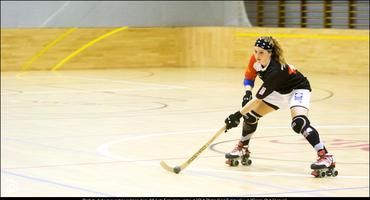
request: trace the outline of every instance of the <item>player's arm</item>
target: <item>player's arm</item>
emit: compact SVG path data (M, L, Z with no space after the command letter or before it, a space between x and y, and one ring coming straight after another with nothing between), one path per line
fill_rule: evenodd
M254 65L256 61L255 57L252 55L250 58L248 65L245 70L244 77L244 86L246 90L252 90L254 86L254 82L257 75L257 73L253 66L255 66Z
M249 63L246 69L245 68L244 79L245 95L243 96L242 107L252 99L252 90L254 86L254 82L257 75L257 73L253 66L256 61L255 57L252 55L250 58Z
M245 105L243 107L240 111L241 114L244 115L252 110L253 107L258 104L261 103L262 100L269 95L274 91L277 85L281 84L281 81L278 73L275 73L268 78L268 80L263 83L256 93L255 98L250 101Z
M255 57L252 55L250 58L249 63L245 70L244 77L244 86L246 90L244 95L243 98L242 105L244 109L250 102L254 102L255 100L254 98L252 101L252 90L254 86L254 82L257 75L257 73L255 69L254 70L254 65L256 61ZM229 128L236 127L240 123L240 119L242 116L241 112L237 111L236 113L232 114L227 118L225 120L226 126L226 130L231 129Z
M279 74L277 73L272 75L262 84L262 85L259 89L256 94L256 98L252 99L245 104L240 110L232 114L227 118L225 120L226 125L226 129L229 129L238 126L240 122L240 118L244 115L251 111L254 107L262 102L264 98L271 94L275 89L278 84L280 84L281 80L279 78Z

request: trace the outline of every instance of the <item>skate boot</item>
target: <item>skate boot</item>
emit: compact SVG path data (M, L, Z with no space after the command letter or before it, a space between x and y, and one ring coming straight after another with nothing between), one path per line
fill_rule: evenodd
M240 140L239 140L237 144L231 152L225 154L225 158L227 159L225 163L229 165L230 166L238 166L239 164L239 158L241 161L242 165L247 165L247 166L251 165L252 161L249 159L250 155L250 151L248 150L248 146L243 144Z
M321 150L319 151L318 152L318 158L316 162L312 164L311 165L311 169L313 170L311 173L313 176L321 178L322 177L328 176L332 176L334 177L338 175L338 171L335 168L335 161L333 155L330 155L325 152L325 150Z

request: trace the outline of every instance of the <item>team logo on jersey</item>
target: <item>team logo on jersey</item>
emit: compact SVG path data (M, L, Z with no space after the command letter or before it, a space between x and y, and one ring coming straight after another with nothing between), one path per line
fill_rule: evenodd
M264 87L262 87L259 92L259 95L263 95L266 90L266 88Z

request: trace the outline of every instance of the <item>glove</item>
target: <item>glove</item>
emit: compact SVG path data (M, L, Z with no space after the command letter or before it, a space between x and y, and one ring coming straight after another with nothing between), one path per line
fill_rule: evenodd
M226 130L233 128L238 126L240 122L240 118L242 117L242 113L241 115L240 111L238 111L233 114L229 115L229 117L225 119L226 126Z
M246 92L243 98L242 105L243 108L252 98L252 92L250 90L246 90Z

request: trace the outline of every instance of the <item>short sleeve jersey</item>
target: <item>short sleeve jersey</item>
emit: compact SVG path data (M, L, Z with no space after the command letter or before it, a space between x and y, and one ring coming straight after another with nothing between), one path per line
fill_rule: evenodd
M291 65L285 64L287 65L283 66L279 63L273 60L271 60L268 66L264 68L258 63L256 61L253 55L252 55L248 66L245 72L245 80L254 82L255 77L258 75L263 82L263 83L257 92L255 96L259 99L263 99L274 91L275 91L281 94L286 94L290 93L294 89L307 89L311 91L310 83L306 77Z

